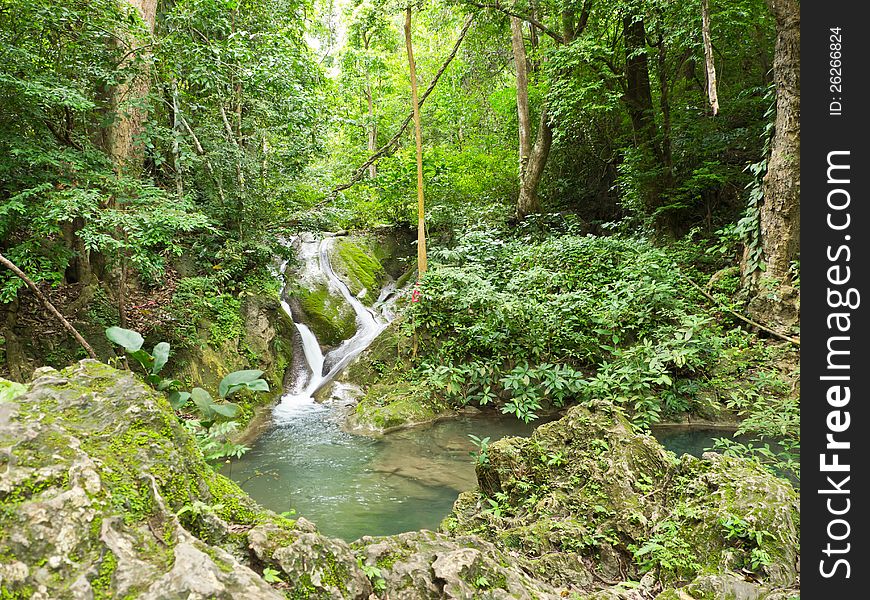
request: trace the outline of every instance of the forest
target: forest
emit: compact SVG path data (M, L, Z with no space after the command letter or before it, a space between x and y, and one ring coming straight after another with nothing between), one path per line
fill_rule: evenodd
M800 597L800 2L796 0L92 0L1 0L0 5L0 471L0 598L573 598L580 600L794 599Z

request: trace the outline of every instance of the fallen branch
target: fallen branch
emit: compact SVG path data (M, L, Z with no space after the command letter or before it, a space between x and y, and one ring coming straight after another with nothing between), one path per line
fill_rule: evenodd
M348 182L337 186L332 190L330 196L335 196L338 192L348 189L358 182L367 171L369 167L396 147L413 118L414 113L413 109L405 118L401 126L395 135L356 169ZM418 104L418 110L434 89L440 78L457 54L460 46L472 24L475 15L470 13L449 55L440 68L426 90L420 97Z
M64 327L78 342L85 350L92 359L99 360L94 350L75 328L58 310L50 301L39 289L31 279L13 263L7 259L4 255L0 254L0 264L8 268L26 284L43 303L48 310L59 320Z
M748 324L776 337L800 347L800 340L778 332L755 321L729 308L709 293L687 276L680 274L680 276L699 292L714 303L720 308Z

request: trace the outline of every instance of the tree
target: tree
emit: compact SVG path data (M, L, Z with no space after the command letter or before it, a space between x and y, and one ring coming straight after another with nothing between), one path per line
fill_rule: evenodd
M776 93L776 116L770 156L763 182L763 197L759 214L761 239L765 268L764 274L757 272L749 274L756 281L763 277L774 282L778 289L780 302L770 302L768 290L759 290L750 305L750 311L757 317L778 325L790 325L796 321L798 296L791 285L791 269L793 262L799 258L800 248L800 6L798 0L768 0L768 5L775 19L776 33L773 68ZM744 259L743 272L747 273L747 265Z
M531 140L531 122L529 106L528 58L526 52L521 19L511 15L511 42L515 65L516 75L519 151L519 176L520 186L516 208L517 217L521 219L526 216L540 211L540 204L537 193L552 143L553 136L546 107L542 108L534 146Z
M362 91L366 104L366 115L363 123L366 130L367 149L370 156L377 150L378 132L377 117L375 113L375 93L380 81L385 78L387 66L383 55L387 52L393 51L395 47L391 25L383 11L368 0L364 0L353 9L348 26L348 38L342 62L342 78L347 81L362 80ZM374 161L368 168L368 176L372 179L377 175L377 166Z
M418 204L417 208L418 220L418 246L417 250L418 260L418 277L426 273L427 266L424 195L422 139L420 109L418 101L416 66L413 53L413 49L411 36L412 12L411 6L406 7L404 30L407 54L410 74L411 97L415 130L417 176L417 192Z
M147 105L150 88L150 49L155 27L157 0L122 0L129 12L131 21L137 22L135 26L118 31L113 43L121 45L123 52L122 67L128 64L132 66L129 78L121 81L112 89L109 112L113 122L106 128L105 148L119 172L126 169L134 175L140 172L145 155L142 137L148 112Z

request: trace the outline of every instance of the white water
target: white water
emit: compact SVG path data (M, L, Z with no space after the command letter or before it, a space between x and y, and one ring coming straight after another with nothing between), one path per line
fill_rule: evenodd
M335 273L329 261L329 254L334 244L334 237L327 237L320 241L302 239L298 257L305 262L299 278L305 285L325 280L331 292L337 292L352 308L356 316L357 329L354 335L329 352L324 356L316 336L305 324L296 321L287 302L282 300L282 307L293 320L302 340L302 347L306 362L306 369L297 371L297 376L274 410L275 422L285 422L301 414L326 410L323 406L315 401L314 394L330 381L379 335L392 319L392 312L384 301L389 292L387 287L382 293L376 306L380 305L384 316L364 305Z

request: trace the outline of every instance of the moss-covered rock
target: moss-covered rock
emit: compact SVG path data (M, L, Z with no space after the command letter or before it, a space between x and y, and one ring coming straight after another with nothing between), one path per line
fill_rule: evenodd
M589 600L690 599L784 600L797 592L800 529L798 497L790 485L745 460L714 455L677 460L649 436L638 435L613 406L574 407L562 419L539 427L530 439L509 438L489 445L478 469L479 490L460 495L440 534L423 531L348 543L323 537L305 520L289 521L257 506L237 485L211 470L165 400L128 373L88 360L61 371L41 368L28 386L0 384L0 597L63 600L69 598L328 598L361 600L371 598L548 598L567 597ZM640 587L619 583L640 580Z
M789 483L746 461L708 453L701 459L685 456L678 462L651 437L638 434L612 406L601 404L594 408L574 407L561 420L541 426L529 439L507 438L488 446L485 459L477 468L479 489L461 494L441 529L454 535L477 534L528 559L535 576L554 585L576 585L597 600L630 598L629 589L613 585L623 580L654 577L655 587L686 590L728 587L730 578L755 581L751 586L755 597L796 585L799 550L799 508L797 495Z
M0 597L60 600L68 598L162 598L264 599L289 597L365 598L367 589L346 545L333 573L347 573L347 581L325 578L304 582L313 565L291 559L298 552L319 561L338 556L343 542L329 540L259 507L233 483L207 466L193 440L187 435L162 395L153 392L129 374L89 359L65 370L40 369L25 393L0 401L0 463L4 472L0 490ZM259 574L267 558L251 559L251 531L266 527L289 548L283 555L288 570L282 573L283 584L269 586ZM357 591L348 593L355 578Z
M297 315L299 320L308 326L316 336L321 346L327 348L336 346L345 340L353 336L357 328L355 312L340 295L331 293L328 286L324 283L318 283L310 288L298 287L293 292L294 307L298 307Z
M188 388L201 387L216 394L220 380L230 372L245 369L258 369L264 372L263 377L269 382L272 394L239 394L232 400L241 406L241 411L237 419L241 425L247 424L259 409L272 403L282 390L285 376L293 361L293 337L295 329L292 321L281 306L277 297L260 294L245 294L240 304L241 333L236 338L208 339L209 326L202 326L204 341L199 347L185 349L170 359L167 372L185 383Z
M404 331L401 318L397 318L347 368L339 377L341 382L362 386L363 392L354 410L348 413L346 428L356 433L366 435L379 435L391 430L426 423L455 413L438 395L421 383L410 383L404 380L405 374L413 367L412 356L413 341Z
M381 538L364 537L353 545L364 564L373 572L374 586L384 597L396 600L410 600L475 599L484 600L519 599L530 600L534 598L544 600L561 598L564 590L556 589L527 574L524 562L499 550L492 544L474 536L451 537L428 531L419 531Z
M366 304L371 305L377 300L379 291L386 281L387 275L376 254L376 246L369 238L344 238L337 239L330 260L335 273L345 282L353 295L359 298Z
M347 419L347 428L353 432L364 435L379 435L396 429L428 423L436 419L453 414L449 407L440 405L433 401L426 388L418 384L400 383L390 383L386 384L375 384L369 387Z

